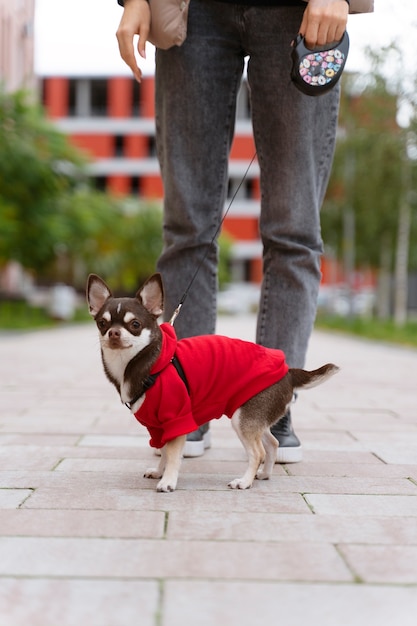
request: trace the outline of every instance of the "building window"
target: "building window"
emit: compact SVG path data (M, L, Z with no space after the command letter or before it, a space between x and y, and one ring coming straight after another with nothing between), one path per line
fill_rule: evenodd
M132 95L132 105L131 109L132 113L132 117L139 116L140 116L141 110L141 96L140 85L137 81L133 79L132 82L133 82Z
M76 90L77 85L77 81L74 79L69 79L68 84L68 116L72 117L76 116L76 111L77 109L76 104L77 96L76 98L77 88Z
M124 155L124 139L125 139L123 135L116 135L114 138L114 156L119 157L123 157Z
M90 81L87 79L69 79L68 114L71 117L90 117Z
M130 191L131 195L139 195L140 191L140 178L137 176L132 176L131 179Z
M90 87L91 91L90 96L90 110L92 116L107 116L107 79L92 79L90 82Z
M148 156L155 157L157 156L156 141L154 136L150 136L149 138L148 145Z
M228 191L227 198L230 199L233 197L237 199L251 199L253 196L253 181L249 179L245 179L242 183L241 179L236 179L230 178L228 185Z
M103 176L92 177L92 181L96 190L101 191L106 191L107 183L107 177Z

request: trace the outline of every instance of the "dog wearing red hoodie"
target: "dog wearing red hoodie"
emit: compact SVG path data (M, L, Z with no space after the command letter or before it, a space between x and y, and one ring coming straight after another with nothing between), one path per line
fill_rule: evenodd
M278 443L269 430L284 415L296 389L316 386L337 372L338 367L330 363L312 371L288 367L283 351L268 348L249 342L216 335L200 336L178 340L171 324L158 324L158 319L163 312L163 286L160 274L154 274L139 290L134 298L115 298L104 281L95 274L90 274L87 285L87 300L90 312L98 327L102 359L105 373L137 420L149 430L151 446L162 450L159 465L146 471L145 477L158 479L157 492L173 492L176 487L186 435L211 420L225 415L231 419L232 424L248 455L248 466L243 476L230 482L229 487L233 489L248 489L256 478L262 480L270 478L275 461Z

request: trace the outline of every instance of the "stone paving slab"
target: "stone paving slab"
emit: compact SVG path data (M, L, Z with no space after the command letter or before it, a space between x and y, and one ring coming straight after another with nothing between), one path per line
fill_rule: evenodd
M139 579L193 578L239 580L258 580L337 581L341 582L352 581L353 577L350 570L333 545L322 543L296 544L272 543L260 541L255 542L179 541L175 540L165 541L118 539L78 538L9 537L0 539L0 576L76 578L116 578Z
M241 493L232 493L228 490L195 490L196 485L201 487L201 481L188 483L189 490L177 490L174 497L168 500L165 494L156 493L154 487L137 481L137 487L110 489L105 489L99 485L94 493L82 484L69 486L64 490L57 488L41 488L34 491L31 496L25 503L25 508L50 509L146 510L161 510L168 511L179 510L240 511L247 511L260 510L266 512L273 512L301 514L311 513L308 505L301 494L282 494L251 490L251 495L241 499Z
M311 477L316 476L339 477L362 478L372 478L391 479L396 478L413 479L417 484L417 469L416 465L392 464L386 464L381 461L376 463L355 463L333 462L328 461L316 462L303 461L303 463L287 465L286 470L289 475Z
M373 546L355 545L339 546L339 552L345 557L346 561L362 581L368 583L385 583L406 584L415 585L417 577L417 546L406 546L402 545L390 546Z
M277 584L273 583L266 584L241 582L212 582L209 586L201 581L190 581L186 583L170 580L166 585L164 596L164 626L182 626L186 624L197 624L201 626L227 625L232 626L253 626L261 622L273 624L284 623L294 626L333 626L337 624L345 626L391 626L395 625L414 626L417 607L417 596L415 588L362 585ZM194 609L198 606L198 616Z
M244 471L245 455L227 419L212 423L212 447L202 459L184 459L178 490L172 494L156 494L154 481L143 478L144 469L156 463L146 433L120 402L102 372L94 325L0 336L0 626L138 626L253 626L261 619L297 626L412 626L417 608L417 400L412 373L417 369L417 351L320 332L313 333L307 367L315 367L329 360L341 365L341 372L324 386L301 393L293 411L295 427L304 445L303 463L275 467L271 481L258 481L250 491L236 492L227 489L227 482ZM255 325L254 316L220 318L219 329L221 333L253 340Z
M339 515L355 515L359 517L368 515L375 516L384 515L417 517L417 498L414 496L403 496L392 493L390 496L382 495L371 495L307 494L306 499L316 514Z
M62 579L41 578L35 579L26 579L2 578L0 588L0 616L2 626L46 626L124 626L140 623L140 626L154 626L159 606L160 589L157 581Z
M394 516L363 516L359 523L356 515L300 515L280 513L250 512L229 512L226 517L222 512L198 512L191 518L185 511L171 511L166 531L168 539L182 539L230 541L246 541L293 542L344 544L373 544L417 546L417 525L414 517Z
M0 510L0 527L2 536L57 537L72 537L129 538L144 538L163 539L165 532L165 522L166 514L162 511L144 511L86 510L34 509L14 508L9 510Z

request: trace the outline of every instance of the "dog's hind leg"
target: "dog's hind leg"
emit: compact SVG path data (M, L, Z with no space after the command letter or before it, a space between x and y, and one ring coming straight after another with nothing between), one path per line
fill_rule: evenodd
M256 478L260 480L265 480L269 479L272 473L276 458L276 451L279 445L277 440L272 434L268 428L264 433L262 437L262 440L265 451L265 458L263 466L256 474Z
M230 482L228 486L233 489L246 489L252 486L255 476L265 456L265 451L262 442L262 434L258 428L248 428L247 422L242 424L241 417L241 410L239 409L233 416L231 420L233 427L244 447L248 456L248 466L246 471L243 476Z

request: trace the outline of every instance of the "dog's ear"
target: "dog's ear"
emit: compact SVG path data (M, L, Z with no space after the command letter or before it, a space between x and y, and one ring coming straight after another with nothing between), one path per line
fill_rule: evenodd
M156 273L150 277L136 294L137 298L150 313L156 317L158 317L162 314L163 310L164 299L162 279L160 274Z
M103 280L98 276L94 274L90 274L87 283L87 299L90 314L94 317L104 304L106 300L113 296L109 288Z

